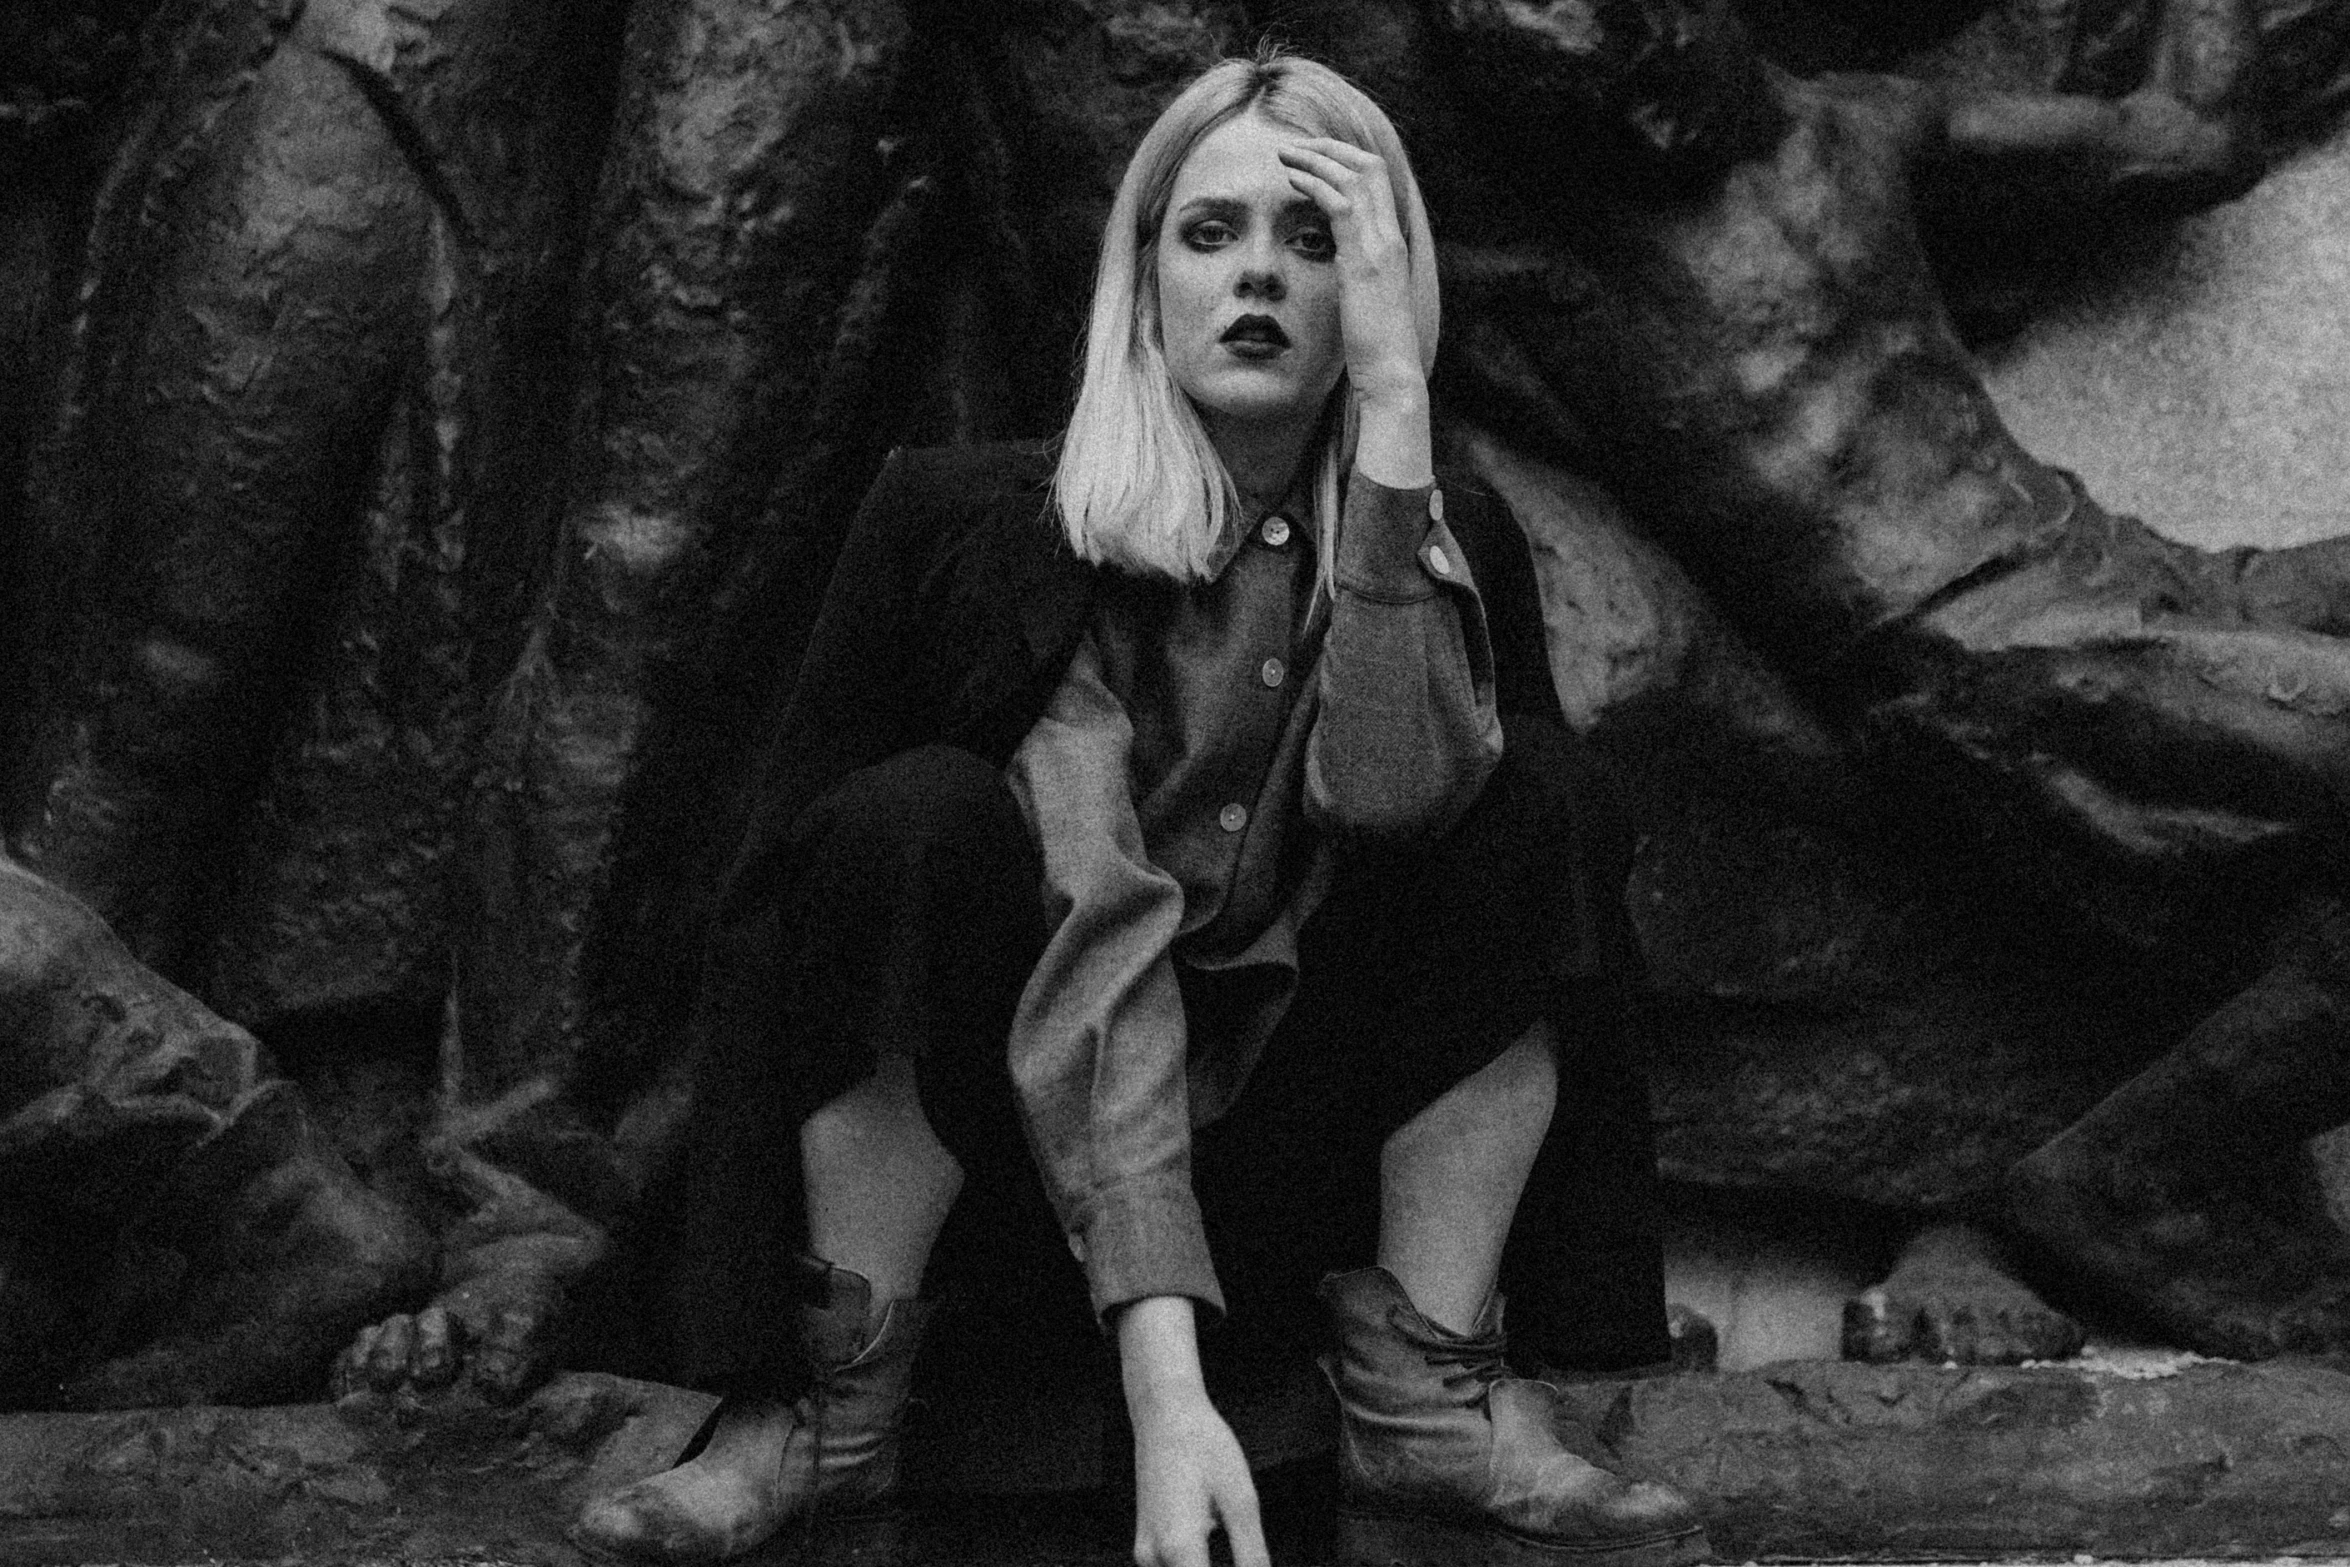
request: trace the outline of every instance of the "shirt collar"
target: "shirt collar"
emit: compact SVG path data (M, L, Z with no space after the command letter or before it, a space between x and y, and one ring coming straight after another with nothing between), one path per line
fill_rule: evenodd
M1243 525L1233 530L1213 558L1209 581L1219 579L1248 538L1256 534L1267 518L1279 514L1291 524L1292 536L1309 548L1317 542L1314 496L1320 463L1305 463L1284 495L1272 503L1256 504L1243 497L1239 514Z
M1320 465L1315 462L1302 465L1285 494L1269 504L1251 507L1244 502L1244 512L1249 530L1257 529L1266 517L1278 513L1288 519L1293 526L1310 531L1312 525L1314 491Z

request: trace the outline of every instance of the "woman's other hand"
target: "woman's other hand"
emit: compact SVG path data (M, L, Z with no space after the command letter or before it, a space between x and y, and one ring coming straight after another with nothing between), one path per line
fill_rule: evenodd
M1432 473L1427 384L1413 308L1410 258L1385 161L1376 154L1332 138L1314 136L1287 144L1277 153L1297 190L1315 203L1329 221L1340 291L1340 325L1347 372L1362 423L1356 466L1370 478L1399 489L1430 483Z
M1230 1544L1234 1567L1269 1567L1253 1480L1237 1441L1208 1398L1199 1366L1192 1302L1183 1296L1159 1296L1134 1302L1117 1319L1125 1394L1135 1443L1136 1513L1134 1559L1138 1567L1208 1567L1210 1535L1220 1526Z

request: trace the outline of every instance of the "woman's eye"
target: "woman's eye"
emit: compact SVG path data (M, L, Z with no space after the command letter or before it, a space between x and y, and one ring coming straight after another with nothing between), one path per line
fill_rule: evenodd
M1335 255L1335 244L1330 232L1322 229L1306 229L1298 232L1292 239L1292 245L1301 255L1313 260L1329 260Z
M1236 237L1231 225L1219 220L1207 220L1192 225L1184 231L1184 240L1195 249L1209 250L1229 243Z

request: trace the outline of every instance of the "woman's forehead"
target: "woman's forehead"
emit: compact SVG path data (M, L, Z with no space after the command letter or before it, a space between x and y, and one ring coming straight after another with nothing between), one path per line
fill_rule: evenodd
M1284 203L1296 193L1277 155L1282 148L1308 141L1309 133L1277 122L1258 112L1246 112L1223 123L1196 143L1179 168L1170 194L1172 207L1200 197L1243 198L1267 196Z

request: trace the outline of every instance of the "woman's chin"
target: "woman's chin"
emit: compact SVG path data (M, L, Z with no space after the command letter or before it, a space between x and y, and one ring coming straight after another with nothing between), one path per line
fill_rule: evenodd
M1271 427L1317 419L1327 394L1301 388L1293 378L1265 373L1220 376L1208 385L1190 390L1189 395L1209 424Z

